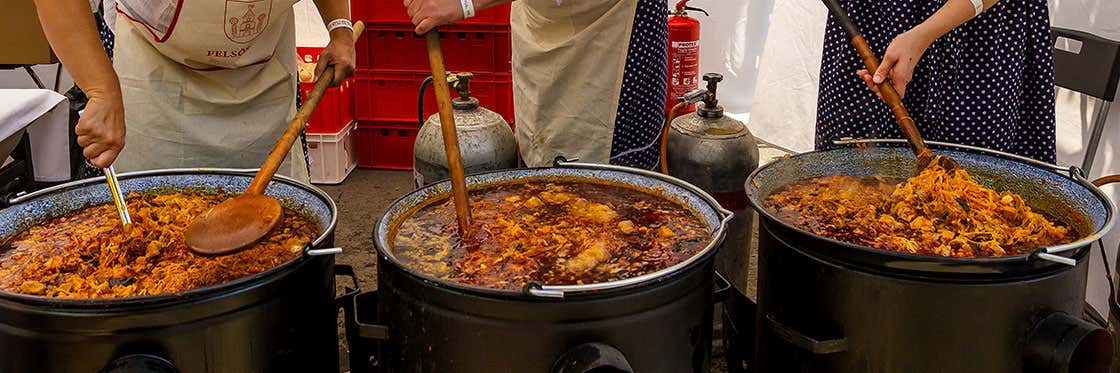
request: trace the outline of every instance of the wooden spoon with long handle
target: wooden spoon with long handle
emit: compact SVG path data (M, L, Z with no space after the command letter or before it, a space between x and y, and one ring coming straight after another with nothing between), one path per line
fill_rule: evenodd
M449 87L445 78L446 73L442 51L437 30L433 29L426 34L427 49L433 81L433 85L438 105L441 130L449 171L452 190L452 196L461 237L465 237L471 221L470 209L467 188L465 182L465 175L457 135Z
M924 168L935 160L943 167L950 170L956 168L956 163L949 158L942 156L935 157L925 144L916 126L915 122L911 117L903 104L901 97L888 79L878 85L879 91L883 99L889 106L900 127L902 133L910 145L918 161L919 169ZM858 28L850 19L837 0L822 0L838 23L845 31L868 70L873 73L878 70L880 62L861 34Z
M328 66L315 83L302 107L290 121L286 129L243 194L225 201L211 209L206 213L195 218L185 232L185 240L188 247L197 254L210 256L227 255L249 248L273 230L281 222L283 210L280 204L276 199L264 194L266 188L303 130L308 119L317 106L334 77L334 66ZM356 41L364 30L364 24L359 21L354 26L354 40Z

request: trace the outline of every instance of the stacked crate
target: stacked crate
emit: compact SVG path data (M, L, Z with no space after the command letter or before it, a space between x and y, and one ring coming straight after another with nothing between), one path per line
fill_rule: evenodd
M311 182L318 184L339 184L353 171L358 161L354 138L353 95L354 79L348 79L338 87L328 88L310 117L305 131L307 143ZM323 48L297 47L297 52L302 63L300 69L312 71L302 71L300 85L301 96L305 101L315 84L311 81L314 66Z
M359 168L412 169L412 147L420 125L418 121L418 95L421 82L431 74L424 37L415 35L409 16L400 0L365 0L351 2L351 17L366 22L366 33L357 41L357 71L354 81L353 115L356 120L357 161ZM509 122L513 123L512 84L510 73L510 47L509 4L480 11L476 16L439 29L446 68L450 72L472 72L476 76L471 81L472 95L480 100L481 105L499 113ZM437 112L434 91L428 88L424 102L424 119Z

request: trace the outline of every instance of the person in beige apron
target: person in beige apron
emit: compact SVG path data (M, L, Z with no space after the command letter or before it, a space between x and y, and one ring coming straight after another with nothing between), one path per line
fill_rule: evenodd
M520 0L513 2L511 10L512 58L517 141L524 163L530 167L549 166L556 156L577 157L586 162L609 163L649 169L657 165L660 129L663 122L666 73L667 5L664 1L642 0ZM510 0L404 0L419 34L437 26L451 23L473 15L475 11L504 3Z
M38 4L42 23L53 48L91 100L76 130L87 157L99 168L115 163L120 171L197 167L258 168L295 112L297 85L293 0L235 0L213 1L155 0L118 0L113 70L105 67L109 62L99 46L96 28L83 22L90 19L89 6L83 0ZM339 71L335 83L353 74L353 36L349 28L347 0L315 2L331 30L331 42L322 54L320 70L333 63ZM297 143L278 172L308 182L308 171L302 147Z

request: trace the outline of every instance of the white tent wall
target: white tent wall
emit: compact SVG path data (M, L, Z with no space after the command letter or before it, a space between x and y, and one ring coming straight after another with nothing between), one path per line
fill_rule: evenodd
M764 48L759 64L750 112L750 128L758 137L796 151L812 150L813 145L817 93L824 27L827 11L818 0L773 0L773 7ZM1097 101L1060 88L1057 95L1057 123L1058 163L1064 165L1080 165ZM1120 2L1113 0L1050 0L1052 25L1079 30L1120 41ZM1120 106L1112 105L1091 177L1120 173ZM1091 263L1088 299L1098 311L1107 312L1108 286L1103 274L1104 266L1095 249ZM1110 263L1114 262L1120 235L1120 229L1114 229L1104 240L1109 252ZM1120 200L1120 186L1108 186L1103 189L1114 202ZM725 93L746 94L735 87L730 87ZM714 48L704 41L700 48Z

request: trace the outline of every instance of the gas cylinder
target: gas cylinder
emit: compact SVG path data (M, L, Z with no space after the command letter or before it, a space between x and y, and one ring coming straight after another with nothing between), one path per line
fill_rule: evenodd
M473 74L464 72L447 76L450 85L460 96L452 100L454 118L464 170L466 174L513 168L517 168L517 149L514 134L510 126L500 114L480 106L478 99L471 97L469 84ZM421 126L414 144L414 176L417 187L437 182L448 178L449 174L440 125L439 113L430 116ZM421 85L420 94L420 114L422 119L424 89Z
M668 77L666 111L670 110L686 93L697 88L699 84L699 54L700 24L698 20L687 15L687 10L698 11L708 14L704 10L687 6L688 0L679 0L668 20ZM681 114L692 112L694 107L690 105L677 112Z
M753 212L747 204L744 184L749 173L758 167L759 151L756 141L743 122L725 116L716 96L718 83L722 80L722 75L708 72L702 79L708 83L695 112L678 117L672 122L667 141L666 158L669 174L699 187L715 197L723 207L734 212L735 216L728 226L728 233L723 247L717 255L716 267L741 293L746 294Z

